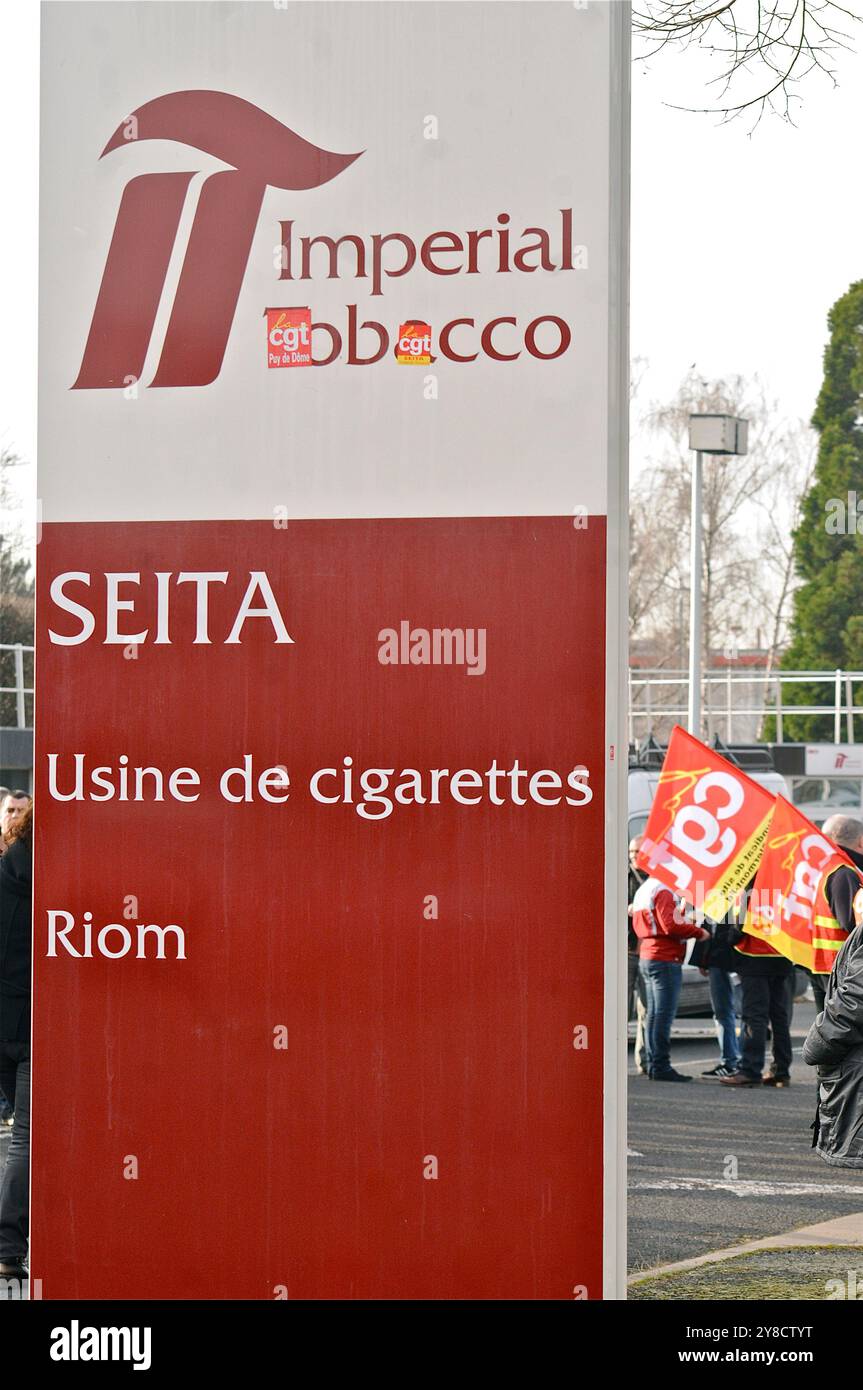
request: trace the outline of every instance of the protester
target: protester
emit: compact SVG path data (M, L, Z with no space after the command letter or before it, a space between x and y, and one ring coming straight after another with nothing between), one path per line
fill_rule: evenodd
M840 866L829 873L819 886L816 907L816 925L831 927L849 933L855 929L853 901L863 882L863 822L845 814L836 814L827 819L822 826L822 833L846 853L861 872L857 873L849 866ZM810 973L817 1014L824 1010L826 989L829 973Z
M637 866L637 855L643 841L643 834L632 838L629 844L628 897L628 983L627 1004L631 1003L635 993L636 1029L634 1060L638 1074L647 1075L647 1067L645 1035L646 1007L642 992L637 987L639 976L639 942L632 926L633 904L635 895L647 876Z
M721 1086L754 1087L763 1085L780 1088L789 1086L792 1059L791 1026L793 1003L794 967L792 961L777 953L764 939L738 931L739 941L735 948L742 990L742 1054L738 1072L720 1079ZM764 1073L768 1027L772 1036L772 1065L770 1071Z
M10 829L8 847L0 862L0 1089L13 1108L15 1120L0 1192L0 1277L25 1276L29 1220L30 1073L31 921L32 839L32 810L30 806Z
M28 793L24 791L12 791L6 790L4 795L0 798L0 854L4 853L12 841L11 833L15 824L31 804L31 799Z
M11 1127L13 1120L13 1114L12 1109L0 1091L0 1126L7 1126ZM10 793L10 789L4 786L0 786L0 813L2 813L3 804ZM1 856L4 848L2 836L0 834L0 854Z
M863 1170L863 928L860 923L863 912L863 895L858 895L855 916L856 926L843 945L828 980L823 1010L813 1022L803 1048L803 1062L815 1067L819 1085L813 1144L824 1161L833 1166Z
M740 1065L741 1051L737 1033L737 1020L732 972L737 971L737 962L732 942L739 938L739 931L730 916L717 923L707 941L697 943L693 951L691 964L698 966L708 979L712 1011L720 1050L719 1064L701 1073L704 1077L721 1079L735 1075Z
M706 939L709 933L695 923L682 901L657 879L648 877L637 890L633 902L633 926L639 941L639 968L644 985L647 1005L646 1032L647 1071L651 1080L681 1082L693 1079L676 1071L671 1065L670 1052L671 1034L680 992L686 939Z

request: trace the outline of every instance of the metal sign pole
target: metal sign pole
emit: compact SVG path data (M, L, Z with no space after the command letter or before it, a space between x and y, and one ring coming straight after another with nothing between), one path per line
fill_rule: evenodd
M690 572L690 615L688 731L700 738L701 714L701 654L702 632L702 527L701 523L702 501L703 456L698 450L694 456L692 481Z

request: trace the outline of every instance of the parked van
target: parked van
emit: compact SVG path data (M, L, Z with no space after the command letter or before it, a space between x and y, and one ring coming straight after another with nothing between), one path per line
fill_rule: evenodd
M636 768L629 769L628 786L628 840L644 832L648 817L659 782L660 770ZM754 772L747 773L772 795L780 795L791 801L791 795L786 779L781 774L774 771Z

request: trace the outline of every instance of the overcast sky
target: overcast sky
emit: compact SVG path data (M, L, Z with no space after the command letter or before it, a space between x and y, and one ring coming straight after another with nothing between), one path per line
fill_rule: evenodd
M758 372L787 415L809 417L819 385L828 307L863 270L863 181L859 175L856 140L863 125L863 56L843 54L837 62L838 90L816 75L805 83L796 128L766 117L751 136L742 120L723 126L712 118L670 109L666 103L704 101L703 69L696 54L673 54L633 73L632 353L650 363L641 391L645 399L668 396L693 362L705 376ZM38 50L37 0L17 0L0 6L0 130L4 192L0 237L0 442L32 459L35 451Z

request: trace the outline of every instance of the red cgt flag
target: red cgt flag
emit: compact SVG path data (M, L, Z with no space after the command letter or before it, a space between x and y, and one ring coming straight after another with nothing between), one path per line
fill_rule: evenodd
M743 929L795 963L817 973L829 973L846 935L843 929L831 924L832 916L822 890L826 875L844 863L854 868L852 861L781 795L776 802L755 884L750 899Z
M676 725L672 732L638 858L638 864L715 921L726 916L739 892L750 882L758 866L774 802L773 796L738 768Z

